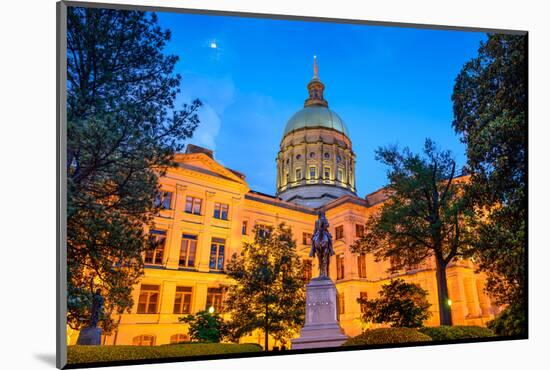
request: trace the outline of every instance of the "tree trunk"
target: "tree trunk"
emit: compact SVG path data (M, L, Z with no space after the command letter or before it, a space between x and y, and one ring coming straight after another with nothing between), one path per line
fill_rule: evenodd
M442 258L436 258L436 274L438 293L439 310L440 320L440 325L452 325L451 307L448 295L447 283L446 272L446 265Z
M265 335L264 342L264 351L268 351L268 343L269 339L268 337L269 333L268 324L268 304L266 304L265 307L265 315L264 334Z

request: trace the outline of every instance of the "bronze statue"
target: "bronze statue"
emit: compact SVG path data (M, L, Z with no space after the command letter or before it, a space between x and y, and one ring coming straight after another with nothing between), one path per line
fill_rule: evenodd
M335 254L333 248L332 241L332 237L328 229L329 225L328 221L325 216L324 212L321 211L315 225L315 229L312 238L312 245L310 255L310 257L318 256L319 266L319 278L328 278L329 265L331 256Z
M97 289L95 293L93 295L91 308L90 321L89 327L97 327L99 320L103 310L104 300L104 299L101 295L101 289Z

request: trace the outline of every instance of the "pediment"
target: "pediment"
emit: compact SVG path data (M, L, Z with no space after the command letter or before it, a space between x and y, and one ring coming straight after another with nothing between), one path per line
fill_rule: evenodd
M223 166L209 156L203 153L181 153L175 155L174 160L177 167L217 177L221 177L238 183L245 184L244 175L239 176L234 172Z

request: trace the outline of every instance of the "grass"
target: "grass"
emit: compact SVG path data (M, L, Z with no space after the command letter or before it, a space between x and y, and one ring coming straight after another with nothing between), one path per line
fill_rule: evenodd
M157 346L80 346L76 345L68 347L68 363L73 364L99 362L105 362L129 360L142 360L163 358L195 356L237 353L259 352L263 349L256 344L236 344L214 343L194 343L190 344L165 345Z

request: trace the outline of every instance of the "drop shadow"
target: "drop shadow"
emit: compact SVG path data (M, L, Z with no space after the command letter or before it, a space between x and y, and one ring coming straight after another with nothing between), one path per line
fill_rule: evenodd
M34 357L44 363L53 367L56 367L56 355L54 354L49 353L45 354L44 353L40 354L34 354Z

